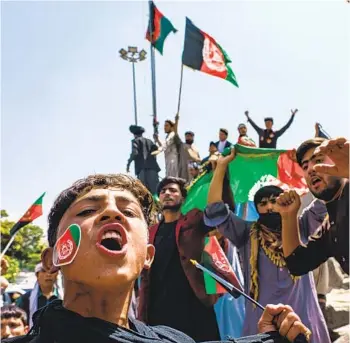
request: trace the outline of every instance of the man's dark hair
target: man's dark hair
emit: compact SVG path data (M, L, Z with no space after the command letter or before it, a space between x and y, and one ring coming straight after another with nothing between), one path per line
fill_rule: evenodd
M256 210L259 203L260 203L263 198L269 198L272 196L279 196L283 191L280 187L272 185L268 185L261 188L257 191L254 197L254 203L256 208Z
M26 312L17 306L13 304L9 304L11 305L6 305L1 308L1 319L7 319L14 318L21 319L22 322L24 326L27 326L28 324L27 316Z
M326 140L325 138L317 137L305 141L299 146L296 152L296 158L299 165L300 166L301 166L303 157L307 152L309 150L313 148L315 148L319 146Z
M148 225L152 224L155 219L155 207L152 195L140 181L130 176L123 174L95 174L79 180L75 182L72 186L60 193L53 205L48 216L48 239L50 248L54 246L57 238L57 231L60 221L67 210L76 199L94 189L103 189L112 187L123 190L127 190L133 194L139 202Z
M166 122L164 123L168 123L171 127L174 127L175 124L172 120L168 119L164 121Z
M264 120L265 122L270 121L273 123L274 121L272 117L268 117L264 118Z
M194 132L190 131L186 131L185 134L186 135L188 135L195 136Z
M228 130L224 128L220 128L220 130L218 131L223 132L227 137L228 135Z
M177 177L168 176L168 177L163 178L161 182L158 184L157 189L157 190L158 197L161 191L166 185L171 184L173 183L178 185L182 194L183 198L186 198L187 194L187 191L185 187L186 183L186 180L181 178Z

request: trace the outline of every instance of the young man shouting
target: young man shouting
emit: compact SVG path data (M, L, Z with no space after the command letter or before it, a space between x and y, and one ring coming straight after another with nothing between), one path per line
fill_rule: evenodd
M148 243L148 227L153 221L153 197L139 180L120 174L116 175L93 175L78 181L59 195L50 211L48 233L49 247L42 253L42 261L46 269L55 272L60 268L63 275L65 293L63 301L57 299L35 314L33 319L34 327L27 336L11 339L11 342L49 343L90 342L102 343L107 342L134 343L169 342L193 343L193 340L184 334L171 328L162 326L150 327L136 320L128 319L127 315L134 284L143 268L150 268L155 252L154 246ZM260 319L260 331L266 333L256 338L254 342L287 342L277 334L276 329L291 342L301 333L308 335L308 331L290 307L282 305L270 305ZM245 342L243 338L237 342Z

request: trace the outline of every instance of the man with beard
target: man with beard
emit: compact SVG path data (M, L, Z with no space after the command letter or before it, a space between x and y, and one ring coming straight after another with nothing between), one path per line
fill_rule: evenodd
M161 142L157 134L154 135L154 139L158 146L158 151L151 153L154 155L163 151L164 151L165 159L166 176L172 176L177 177L179 174L179 160L177 130L179 117L178 114L175 118L175 123L171 120L165 120L164 127L164 131L166 135L165 143Z
M193 343L193 339L178 331L165 326L151 327L141 322L128 318L127 314L134 285L142 270L151 266L155 251L154 246L148 243L148 226L154 218L154 204L152 196L140 181L123 174L96 174L77 181L70 187L62 192L55 201L50 211L48 234L49 246L41 256L46 270L55 273L60 269L63 275L65 293L63 301L55 300L34 315L34 328L25 336L3 340L9 343L72 343L82 342L101 343L108 342L131 343L151 343L155 342L172 343ZM286 305L268 305L259 322L259 330L266 333L251 339L237 339L237 343L252 342L261 343L265 342L284 343L287 339L292 342L299 334L309 335L310 331L300 322L300 318Z
M185 333L196 341L213 340L219 340L219 332L213 306L218 299L217 295L207 295L205 291L202 274L190 265L190 258L200 260L203 249L202 241L204 236L208 231L203 222L203 214L198 210L193 210L184 217L181 213L180 208L187 194L185 180L179 178L167 177L158 184L158 194L163 217L160 223L150 227L150 243L155 245L156 251L155 259L151 269L143 274L140 291L140 303L139 314L140 319L151 325L167 325Z
M177 114L175 117L175 123L171 120L166 120L164 124L164 132L166 133L166 137L165 142L161 142L157 134L154 135L154 139L158 146L158 150L153 152L152 155L156 155L163 151L164 151L165 157L166 176L181 177L187 180L189 179L188 165L187 161L188 159L188 155L185 147L178 134L179 115Z
M187 131L186 133L185 131L185 149L187 150L188 156L188 162L201 162L201 160L198 149L197 148L194 144L194 138L195 134L191 131Z
M132 141L132 151L129 159L127 163L127 172L129 172L130 165L133 160L134 162L135 170L135 174L139 180L143 183L152 194L156 194L156 188L159 182L158 174L160 169L155 156L150 153L158 149L156 145L149 139L142 136L144 132L144 128L136 125L131 125L129 129L132 134L134 134L134 138Z
M328 214L319 229L308 241L305 246L299 238L298 222L296 214L300 206L300 199L294 190L286 192L279 197L278 202L282 219L283 241L283 251L286 258L287 266L293 275L302 275L316 268L330 257L335 257L340 264L345 273L349 274L349 141L344 138L326 140L322 138L315 138L303 142L299 147L296 154L298 163L302 168L309 189L315 197L325 202Z
M295 114L297 113L298 109L294 109L296 110L291 110L291 117L287 124L279 130L275 131L272 129L273 123L273 118L271 117L264 118L266 130L261 128L250 118L248 111L244 111L247 118L249 123L251 124L258 134L259 138L259 148L265 148L276 149L277 141L278 138L283 135L293 122Z
M251 147L256 147L256 145L254 141L250 138L247 135L247 128L245 124L241 123L240 125L239 123L238 129L239 137L237 143L238 144Z
M249 222L240 218L230 211L223 201L222 185L227 166L235 158L235 152L233 148L230 155L219 158L209 189L208 200L208 205L205 210L204 219L205 224L218 229L221 234L226 237L239 249L243 262L244 284L246 292L253 298L264 306L272 301L288 304L293 307L300 317L310 328L312 332L311 342L316 343L320 342L325 343L330 342L327 328L318 302L312 273L299 277L291 276L287 268L282 249L281 224L281 217L277 211L276 199L284 191L276 186L268 185L259 189L254 196L254 203L259 216L257 222ZM247 335L257 333L257 324L259 319L260 311L255 305L246 300L246 314L243 331Z

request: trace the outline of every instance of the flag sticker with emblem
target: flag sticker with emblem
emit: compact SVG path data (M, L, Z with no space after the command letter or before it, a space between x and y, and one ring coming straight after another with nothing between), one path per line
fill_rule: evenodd
M57 267L65 265L72 263L78 251L81 241L81 231L80 226L76 224L71 224L66 230L57 241L54 247L53 258L53 264Z

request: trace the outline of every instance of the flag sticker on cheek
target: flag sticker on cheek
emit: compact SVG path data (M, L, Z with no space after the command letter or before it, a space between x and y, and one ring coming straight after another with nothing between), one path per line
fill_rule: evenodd
M76 224L71 224L60 237L57 241L54 247L53 256L53 262L54 266L58 267L60 266L67 265L73 262L78 251L81 241L81 231L80 226Z

